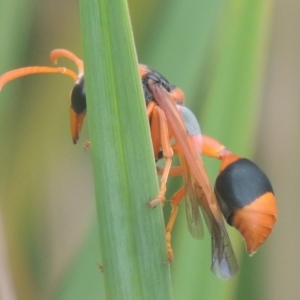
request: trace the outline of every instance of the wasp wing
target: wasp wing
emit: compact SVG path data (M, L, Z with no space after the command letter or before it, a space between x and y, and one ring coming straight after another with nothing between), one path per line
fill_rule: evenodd
M189 181L191 182L187 186L189 190L194 190L197 195L198 202L201 207L207 216L209 226L212 237L212 264L211 269L220 279L228 279L235 275L238 270L238 264L227 232L225 226L221 212L218 205L202 161L199 155L199 152L193 143L193 139L189 138L185 125L175 104L172 100L171 95L161 87L153 82L149 82L149 86L153 94L155 99L165 114L181 153L186 161L187 170L186 174L190 174Z
M180 148L177 145L177 150L180 161L181 166L183 170L183 174L186 192L186 199L185 197L187 222L189 230L191 234L194 238L201 239L204 235L203 224L200 212L200 207L198 199L199 195L198 196L193 187L193 184L189 175L188 166L185 158ZM192 139L192 143L200 154L202 150L202 140L200 127L193 113L183 105L176 104L177 109L183 122L188 135Z
M202 218L200 212L200 206L198 201L197 200L197 195L193 189L191 180L189 180L189 174L188 174L186 162L182 154L179 151L178 156L179 156L181 165L184 171L183 174L186 192L185 200L186 206L186 215L188 227L189 231L194 238L198 239L202 239L204 236L204 232Z

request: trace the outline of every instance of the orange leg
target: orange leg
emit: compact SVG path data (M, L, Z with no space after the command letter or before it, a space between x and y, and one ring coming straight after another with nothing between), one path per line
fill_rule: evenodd
M178 211L178 207L185 195L185 188L184 186L177 190L177 192L170 198L171 208L171 212L168 223L165 230L165 234L167 253L167 262L172 262L174 257L172 248L171 243L171 233L174 226ZM168 176L170 177L183 176L184 172L182 166L172 166L169 171ZM161 168L157 167L157 171L158 175L162 175L164 172L165 168ZM177 153L176 146L177 145L173 145L172 148L174 153Z
M163 111L157 106L155 106L153 110L154 110L152 115L157 113L159 125L160 139L160 144L162 149L163 155L166 161L165 166L163 170L160 182L160 189L159 193L156 198L150 201L149 204L150 207L155 207L158 203L163 202L165 202L166 185L169 173L172 163L173 151L169 141L169 136L167 122L166 117ZM153 124L154 119L152 117L152 121L151 126L153 126L157 123ZM153 143L156 141L152 141Z
M153 101L150 101L147 105L147 114L148 118L150 118L153 112L154 108L157 104Z
M168 223L166 227L165 234L167 253L167 258L168 262L172 262L174 257L173 252L171 245L171 234L177 215L178 211L178 207L182 200L185 194L185 187L183 186L171 197L170 201L172 209L171 210L171 214Z
M157 106L152 107L152 110L149 112L149 106L151 110L151 105L152 103L156 104L154 102L150 102L147 107L147 113L149 113L148 117L149 117L150 127L151 138L155 161L157 161L158 160L161 153L161 126L160 117L157 109L155 107Z
M181 166L172 166L169 172L169 177L171 177L182 176L183 174L183 170ZM158 167L157 168L157 173L160 177L163 174L164 170L164 168Z
M159 202L165 203L166 184L169 176L180 176L184 174L181 166L172 166L172 158L175 151L177 153L176 145L172 147L170 143L170 132L168 128L168 124L164 113L156 103L151 101L147 106L147 113L150 124L150 129L154 153L155 159L157 160L162 149L163 158L166 160L165 166L162 168L157 167L157 174L161 176L159 193L155 199L152 200L147 204L151 207L155 207ZM178 212L178 206L182 200L185 194L185 187L181 187L170 199L171 207L171 214L165 230L165 234L167 253L167 261L172 262L174 257L171 245L171 234Z
M183 176L184 175L184 171L181 165L177 166L172 166L169 172L169 177ZM177 144L171 146L173 150L173 155L177 155L181 152L178 149L178 148ZM160 177L163 174L164 168L159 167L155 167L157 168L157 173Z

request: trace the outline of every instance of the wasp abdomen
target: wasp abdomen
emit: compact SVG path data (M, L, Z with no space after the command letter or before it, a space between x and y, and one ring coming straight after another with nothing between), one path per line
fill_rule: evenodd
M254 253L261 244L267 239L273 228L277 218L277 210L274 193L270 181L263 171L255 164L249 160L244 158L238 158L232 161L232 157L229 157L230 163L226 165L226 157L224 160L225 168L221 167L221 171L216 180L215 187L215 192L222 212L228 223L240 231L246 242L247 250L250 255Z

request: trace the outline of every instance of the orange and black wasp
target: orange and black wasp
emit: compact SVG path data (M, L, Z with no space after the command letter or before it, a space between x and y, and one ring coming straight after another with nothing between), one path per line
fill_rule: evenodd
M252 255L271 233L277 218L277 209L274 193L269 179L259 167L251 161L233 154L215 139L201 134L200 128L197 120L193 113L184 105L184 95L180 88L173 85L161 74L145 65L139 65L139 69L147 110L155 161L165 158L165 165L163 169L158 168L158 172L161 176L159 193L156 198L149 202L149 206L154 207L159 203L165 201L166 185L169 176L182 176L185 182L170 199L172 210L166 229L167 258L170 263L173 259L173 251L171 245L171 233L177 214L179 204L185 197L186 203L186 212L189 230L194 237L201 238L203 234L201 211L211 235L212 262L211 269L220 279L229 279L238 271L238 265L223 219L223 215L228 223L238 229L245 240L248 253ZM78 71L77 75L69 69L56 67L28 67L15 70L6 73L0 77L0 89L9 81L22 76L38 73L61 73L72 77L76 81L71 93L70 121L73 144L77 142L86 111L86 97L84 83L84 72L82 60L68 50L56 49L51 52L50 57L51 61L56 63L58 58L64 57L70 59L77 65ZM215 183L214 191L211 186L201 156L202 154L221 160L221 167ZM180 162L180 166L172 166L172 155L178 155Z

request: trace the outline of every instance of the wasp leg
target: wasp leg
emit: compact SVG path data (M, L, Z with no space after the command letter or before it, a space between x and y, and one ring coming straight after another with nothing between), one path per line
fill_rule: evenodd
M163 153L161 149L161 127L159 115L156 109L156 105L155 102L151 101L147 106L147 112L149 120L150 125L150 129L152 144L154 155L155 161L160 160L158 159L163 158Z
M183 176L183 170L181 166L172 166L169 172L169 173L168 177L172 177ZM156 167L157 171L157 175L161 176L163 174L164 168L158 167Z
M182 176L184 175L184 170L182 166L180 165L176 166L172 166L169 172L169 177L173 177ZM178 147L175 143L175 145L172 145L173 153L173 155L177 155L180 154L180 150L179 152ZM157 175L161 176L163 174L164 168L156 166L157 171Z
M185 194L185 187L183 186L172 196L170 200L171 206L171 212L170 217L168 223L166 227L165 234L167 253L167 262L172 262L174 257L172 248L171 243L171 234L177 215L178 211L178 207L182 200Z
M150 101L147 105L147 114L148 118L150 118L153 112L154 108L157 104L153 101Z
M157 150L157 145L161 145L163 156L166 161L162 174L160 181L160 188L159 193L156 198L150 201L149 204L150 207L154 207L160 202L164 203L165 201L166 185L168 177L171 167L172 163L173 151L169 141L169 135L166 117L163 111L157 106L155 106L152 113L151 122L151 128L153 128L159 125L159 138L155 133L156 131L151 130L154 152L158 151Z
M178 207L182 200L185 194L185 187L183 186L170 198L171 208L171 213L165 231L165 236L167 252L167 262L172 262L174 257L172 248L171 243L171 234L177 215L178 211ZM168 176L170 177L183 176L184 172L182 166L172 166L169 172ZM163 168L157 167L157 173L158 175L162 175L164 171L165 168ZM172 147L173 149L173 154L177 153L176 148L177 150L176 145Z
M165 235L167 254L167 261L168 263L172 262L174 257L172 248L171 243L171 234L177 215L178 211L178 207L182 200L185 194L185 187L183 186L170 198L171 208L171 213L165 231ZM172 166L169 171L168 176L169 177L183 176L184 172L182 166ZM157 167L157 174L159 175L163 175L165 168L163 168ZM177 154L176 148L177 147L173 146L173 152Z

